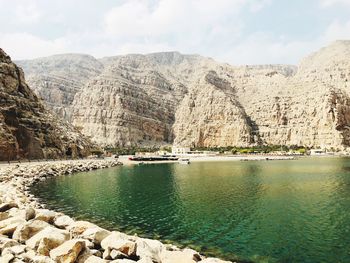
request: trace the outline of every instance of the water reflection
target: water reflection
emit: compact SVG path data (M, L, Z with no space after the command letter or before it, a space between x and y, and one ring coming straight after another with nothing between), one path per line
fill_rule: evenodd
M222 253L227 259L232 258L233 254L263 262L350 262L350 161L346 158L323 158L313 159L308 158L295 161L193 163L189 165L170 164L121 167L43 181L33 189L33 193L45 200L49 207L61 210L76 217L93 220L106 227L141 233L148 236L177 241L184 244L193 244L207 253Z

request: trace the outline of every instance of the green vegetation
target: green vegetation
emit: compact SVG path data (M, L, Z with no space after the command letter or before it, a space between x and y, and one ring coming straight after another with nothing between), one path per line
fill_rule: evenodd
M91 152L92 155L96 155L96 156L100 157L104 154L103 150L99 148L94 148L96 149L92 149Z
M305 147L295 145L291 146L279 145L257 145L259 146L247 147L237 147L233 146L223 147L197 147L192 149L192 150L205 151L212 151L221 153L230 152L234 154L256 154L269 153L279 151L286 151L284 152L292 151L296 151L302 154L305 154L307 150Z
M155 152L159 150L161 148L157 147L119 147L115 148L105 148L106 151L112 153L112 154L123 155L135 155L136 152Z
M275 152L279 151L283 151L287 152L292 151L298 152L301 154L305 154L308 149L304 147L295 145L291 146L279 145L257 145L259 146L247 147L237 147L233 146L221 147L195 147L190 149L193 151L209 151L218 152L221 154L229 152L233 154L259 154ZM106 148L104 149L108 152L119 155L133 155L138 152L155 152L161 150L171 152L171 146L165 146L159 147L153 146L155 147L126 147Z

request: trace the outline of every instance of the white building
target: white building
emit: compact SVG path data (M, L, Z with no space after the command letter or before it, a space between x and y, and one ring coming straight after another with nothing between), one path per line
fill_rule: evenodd
M184 155L190 153L191 149L188 147L179 147L173 146L172 149L172 154L175 155Z

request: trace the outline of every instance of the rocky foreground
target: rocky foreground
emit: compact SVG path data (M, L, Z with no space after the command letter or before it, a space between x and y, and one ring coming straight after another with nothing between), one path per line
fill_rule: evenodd
M165 245L158 241L128 235L115 231L111 232L87 221L77 221L64 214L45 209L28 190L30 185L50 177L69 175L74 173L115 166L121 163L114 160L80 160L78 161L61 161L0 165L0 250L1 254L0 263L15 262L32 262L37 263L62 262L97 263L104 262L127 263L137 262L144 263L192 263L196 262L209 263L223 263L228 262L213 258L205 258L197 252L191 249L180 249L172 245Z

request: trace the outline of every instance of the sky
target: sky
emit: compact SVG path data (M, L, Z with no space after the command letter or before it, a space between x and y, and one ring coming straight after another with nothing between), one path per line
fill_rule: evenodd
M136 53L146 53L168 51L178 51L185 54L198 54L235 65L248 64L296 64L305 56L338 39L350 39L350 0L0 0L0 45L14 60L35 58L63 53L84 53L99 57Z

